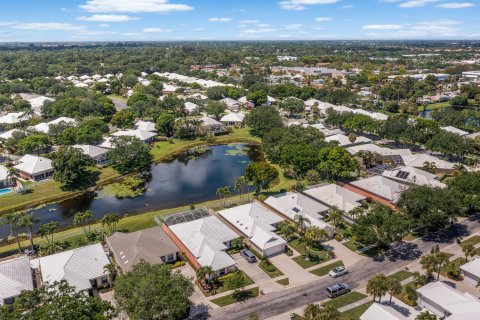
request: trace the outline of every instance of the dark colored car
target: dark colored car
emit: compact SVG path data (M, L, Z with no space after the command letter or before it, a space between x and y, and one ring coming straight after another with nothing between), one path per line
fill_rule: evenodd
M350 292L350 289L348 285L344 283L338 283L336 284L335 284L326 288L326 293L329 298L334 298L347 293Z
M245 258L248 262L253 263L257 261L256 256L249 250L247 249L243 249L240 251L240 255Z

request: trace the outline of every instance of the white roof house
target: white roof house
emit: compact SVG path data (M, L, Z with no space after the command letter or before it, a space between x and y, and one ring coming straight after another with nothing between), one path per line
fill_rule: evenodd
M220 122L227 125L234 125L241 124L243 121L245 117L245 114L240 112L238 113L232 112L227 114L220 119Z
M357 144L367 143L372 142L372 140L366 137L362 136L358 136L355 141L351 142L348 136L343 134L334 134L336 135L332 135L325 138L325 141L330 142L335 141L339 143L339 146L345 146Z
M437 176L436 175L414 167L409 166L405 166L391 170L387 170L382 173L383 176L400 182L410 184L422 186L429 186L433 187L446 188L446 184L443 183L437 180Z
M92 285L91 280L97 280L108 278L108 274L105 270L105 266L109 264L110 262L101 244L97 243L92 245L82 247L72 250L38 258L38 263L43 283L47 282L51 283L58 281L66 280L72 286L74 286L77 292L91 289Z
M312 227L317 227L324 229L332 235L335 228L322 219L322 213L327 213L330 208L302 194L293 192L287 192L280 194L271 196L265 200L265 204L273 208L293 221L296 215L303 215L309 219Z
M408 186L404 184L398 182L387 178L383 176L375 176L368 178L359 180L349 183L368 192L376 195L388 200L392 202L397 202L400 196L404 191L408 189Z
M50 159L38 156L28 154L19 159L19 163L13 167L18 170L23 177L36 181L37 180L45 179L53 174L53 169L52 162Z
M430 163L434 163L437 169L446 170L452 170L456 164L441 159L431 155L425 154L415 154L413 155L402 155L403 163L404 161L405 166L410 166L418 168L423 168L426 162Z
M29 259L26 255L21 257L1 262L0 263L0 306L7 304L13 303L14 298L18 297L23 290L33 290L33 279Z
M82 153L90 157L97 164L105 163L107 160L107 154L109 151L108 149L96 146L88 145L74 145L71 147L79 149Z
M50 132L50 125L57 125L61 123L70 124L75 126L76 122L73 118L65 117L60 117L56 119L49 122L44 123L40 123L34 126L30 126L26 129L30 130L40 132L47 134Z
M374 303L358 318L361 320L404 320L409 319L404 316L393 308L393 307L379 303Z
M230 242L239 236L217 218L213 216L203 218L190 221L169 226L170 229L175 235L195 257L201 266L211 266L213 270L219 272L234 267L237 263L225 252L230 246Z
M238 110L238 108L243 104L239 101L235 100L228 97L221 100L220 101L226 104L228 108L229 108L234 111ZM247 101L244 102L247 103Z
M465 136L469 135L469 132L462 130L452 126L444 126L446 127L441 127L439 128L445 131L456 134L460 136Z
M321 202L331 207L336 207L343 211L348 212L353 209L361 206L361 201L367 200L365 199L367 198L358 194L335 184L325 184L308 189L304 191L304 193Z
M188 101L184 104L185 111L187 111L187 113L192 113L198 110L199 108L200 107L196 104Z
M152 141L157 134L153 132L151 132L140 130L136 129L138 130L121 130L114 133L111 135L116 137L123 136L128 136L135 137L144 142L148 142Z
M372 152L377 153L383 156L392 156L397 155L404 156L408 156L412 155L411 151L408 149L393 149L382 147L379 146L372 143L368 143L370 144L365 144L349 147L347 149L348 152L353 155L359 152L360 151L368 151Z
M16 132L22 132L26 133L25 131L17 129L14 129L7 131L0 134L0 139L7 140L13 137L13 134Z
M419 296L419 305L440 317L446 317L447 319L460 320L478 320L480 312L480 301L475 297L467 293L462 293L455 289L440 281L432 282L416 290Z
M0 124L16 124L29 119L26 117L24 112L16 112L14 113L7 113L6 115L0 116Z
M479 280L480 280L480 258L476 258L466 263L460 267L463 276L465 281L476 286L477 285Z
M217 213L225 219L238 230L248 237L253 244L262 251L262 254L269 256L284 252L286 243L284 239L273 232L277 229L276 225L284 219L261 204L256 202L223 210Z
M469 134L466 136L464 137L471 139L475 139L479 137L480 137L480 132L476 132L476 133Z
M6 182L9 175L9 171L5 166L1 165L0 165L0 187L6 185Z
M319 125L317 128L325 137L329 137L331 136L343 134L343 131L341 129L337 128L332 128L334 129L327 128L319 129Z
M385 121L388 120L388 116L386 114L375 112L373 112L361 109L351 109L351 112L358 114L366 115L375 120L381 121Z
M144 121L140 120L136 122L134 127L138 130L150 132L156 132L156 126L154 122L148 121Z
M209 98L205 95L199 93L195 93L189 96L190 97L195 99L204 100L208 99Z

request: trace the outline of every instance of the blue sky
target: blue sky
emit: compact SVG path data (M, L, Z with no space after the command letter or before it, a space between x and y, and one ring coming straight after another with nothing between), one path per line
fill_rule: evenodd
M3 1L0 13L0 42L29 41L46 41L125 40L129 41L142 40L314 40L349 39L480 39L480 0L283 0L10 0Z

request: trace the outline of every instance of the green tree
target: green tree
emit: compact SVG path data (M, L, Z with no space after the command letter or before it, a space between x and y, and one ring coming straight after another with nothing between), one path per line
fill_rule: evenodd
M62 146L59 150L52 155L52 165L54 169L54 173L53 176L54 180L59 181L69 188L74 187L78 187L88 180L90 175L87 167L93 165L93 160L88 156L82 153L82 151L76 148Z
M255 106L260 106L266 103L268 100L267 92L264 90L259 90L257 91L249 92L246 97L247 100L252 102Z
M37 220L34 218L32 213L26 212L21 212L19 218L18 222L19 226L27 229L31 250L34 251L33 232L33 228L34 224Z
M423 311L414 319L417 320L436 320L439 319L435 316L437 315L432 314L427 311Z
M246 284L247 283L245 278L242 272L238 271L237 271L224 282L224 285L231 290L233 290L242 289Z
M175 116L171 114L167 113L163 113L157 118L156 123L156 127L159 133L164 135L168 137L172 137L175 131Z
M389 305L391 305L392 301L392 297L395 295L399 295L402 291L402 286L399 280L395 278L391 277L393 278L387 278L386 284L387 290L387 291L390 295Z
M480 210L480 197L478 196L480 193L480 172L462 172L456 177L448 181L448 188L458 196L462 200L463 204L467 207L469 212L473 213Z
M117 227L117 225L121 218L120 217L117 213L109 213L105 215L104 215L101 220L102 227L104 227L106 225L110 233L111 234L115 232Z
M462 245L461 246L462 250L465 256L465 259L467 263L468 261L468 257L474 257L476 254L476 249L474 245L470 243Z
M47 242L47 252L52 253L54 253L56 249L54 239L54 234L58 231L59 223L55 221L51 221L51 222L44 224L40 225L38 232L42 239L45 238Z
M70 319L85 319L108 320L114 319L117 315L115 308L108 302L96 297L92 297L82 292L78 292L64 280L50 284L47 282L39 288L36 288L30 291L23 291L15 300L14 304L0 307L0 318L6 320L38 320L49 319L53 320Z
M128 109L124 109L114 114L111 121L111 124L119 128L123 129L132 128L134 124L135 119L135 115L132 111Z
M25 137L18 142L18 149L21 154L35 153L38 155L43 152L48 152L52 146L52 142L50 138L43 134L33 134Z
M187 318L189 308L191 303L189 299L193 292L193 285L190 280L177 271L172 271L166 264L156 265L151 265L145 262L141 261L133 267L131 271L121 276L116 280L115 287L115 299L118 303L119 309L126 312L131 320L150 319L178 320Z
M268 188L271 182L278 178L279 173L277 169L271 165L266 162L253 162L248 164L245 171L245 177L248 181L252 183L252 185L256 187L256 194L259 195L262 190Z
M206 107L206 111L208 115L210 115L214 116L216 120L220 120L222 114L224 113L227 106L224 102L217 101L213 100L209 100L207 103Z
M86 237L88 238L91 233L91 222L92 222L94 218L94 213L90 210L88 210L83 212L79 212L74 215L73 221L73 225L76 226L80 226L82 229Z
M230 187L231 186L227 186L223 187L217 188L216 193L222 200L222 206L225 207L226 205L226 198L231 194Z
M302 100L297 98L291 97L291 98L284 99L280 105L283 110L290 113L290 116L304 112L305 108L305 104Z
M320 316L322 309L318 304L314 304L312 303L310 304L309 304L305 307L303 317L304 315L305 320L316 320Z
M114 137L112 140L113 149L108 152L107 156L110 162L116 170L122 173L134 172L149 169L152 161L152 157L147 146L140 140L134 137L124 136Z
M356 171L357 167L357 161L350 155L346 149L339 147L335 147L333 148L322 148L319 152L319 163L316 169L319 173L321 178L327 180L343 180L351 178L351 173Z
M246 117L245 121L246 125L250 127L255 135L262 137L267 133L276 128L281 128L284 126L283 121L281 117L276 109L272 107L263 107L261 108L256 108L249 113Z
M293 220L294 220L297 231L301 234L304 234L306 231L308 226L311 225L311 221L302 213L295 215Z
M235 183L234 190L238 192L240 192L240 199L241 201L244 193L244 189L248 182L244 176L240 176L236 178Z
M377 274L368 280L366 290L369 295L373 296L373 301L377 297L379 298L379 302L381 301L381 297L386 294L388 290L387 283L387 277L383 274Z
M0 226L3 225L8 225L10 230L10 236L15 237L16 243L17 241L18 249L19 253L21 254L21 246L19 234L18 235L19 221L20 215L17 213L8 213L3 216L2 220L0 220Z

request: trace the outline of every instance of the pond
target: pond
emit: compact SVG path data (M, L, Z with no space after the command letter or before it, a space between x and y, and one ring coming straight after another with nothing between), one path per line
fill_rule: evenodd
M72 224L74 214L81 211L92 210L95 215L95 219L101 219L105 214L114 212L122 216L128 214L130 215L200 203L211 200L218 199L216 192L217 188L230 185L232 193L236 178L244 174L245 169L250 161L262 161L263 155L259 146L243 144L230 144L204 147L194 152L190 150L175 157L170 161L152 165L151 170L152 177L148 182L146 192L142 195L132 198L121 199L104 194L101 189L96 193L88 193L74 198L33 210L34 216L38 221L37 226L52 221L57 221L62 229ZM0 238L5 238L8 234L9 226L3 226L0 230Z

